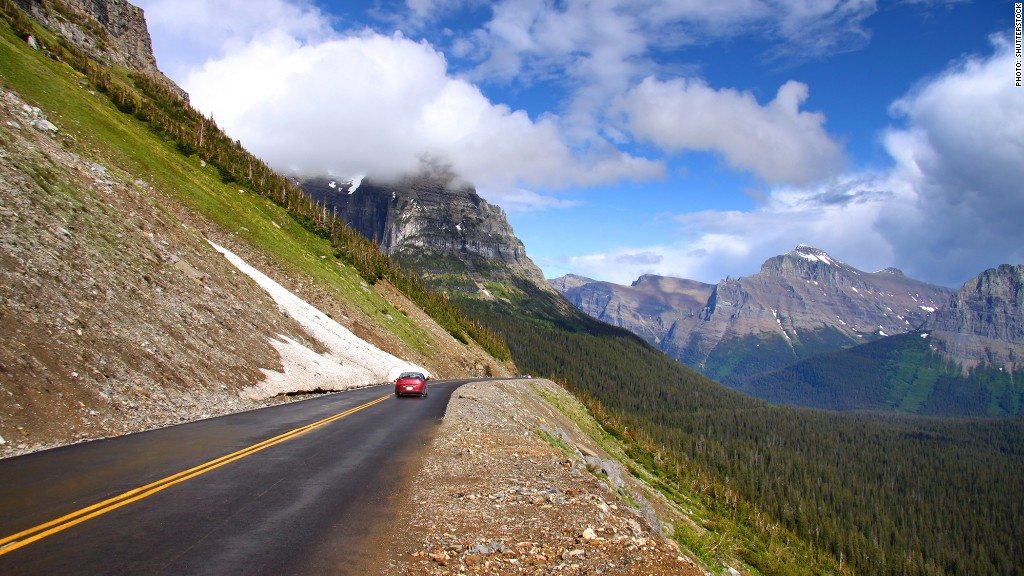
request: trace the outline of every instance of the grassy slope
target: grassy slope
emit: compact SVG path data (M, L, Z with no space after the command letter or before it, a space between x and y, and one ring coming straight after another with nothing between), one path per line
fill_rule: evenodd
M5 24L0 24L0 79L28 102L40 107L64 134L72 136L76 151L105 165L108 169L119 170L132 174L191 208L224 229L232 232L295 274L311 278L335 297L363 311L369 317L385 325L407 344L425 353L429 350L429 335L370 288L353 268L343 265L335 258L329 242L311 234L288 215L283 209L264 198L221 182L219 172L211 166L203 167L196 157L185 158L173 144L160 138L134 117L120 112L101 94L91 93L84 77L67 66L44 57L16 38ZM39 31L45 42L49 34Z

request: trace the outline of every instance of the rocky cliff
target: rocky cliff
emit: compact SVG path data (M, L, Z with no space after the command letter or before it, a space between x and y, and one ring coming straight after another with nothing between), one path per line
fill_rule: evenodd
M163 74L158 68L152 49L151 39L142 9L123 0L14 0L17 5L57 36L63 37L91 56L103 62L124 67L156 78L186 100L188 95Z
M402 265L415 270L439 287L485 298L500 297L496 292L506 289L511 280L524 280L554 295L539 268L527 257L522 243L515 235L502 209L483 200L472 186L456 184L449 176L420 175L391 182L382 182L367 178L354 182L314 178L302 180L301 185L305 191L341 216L364 236L379 242L381 248Z
M1024 366L1024 265L1002 265L997 268L989 269L967 283L951 297L947 305L940 308L924 327L931 333L934 346L967 367L986 364L1011 370Z
M892 268L872 273L860 271L816 248L801 245L789 253L768 259L757 274L736 279L728 278L713 286L691 281L644 275L629 288L603 283L587 283L560 290L586 313L630 329L683 362L720 379L776 368L811 354L846 347L891 334L901 334L921 326L930 314L947 300L951 290L910 279Z
M574 275L569 275L549 282L573 304L590 315L600 320L629 330L655 345L660 346L675 326L689 322L701 314L715 286L695 281L652 275L643 275L629 287L606 282L601 282Z

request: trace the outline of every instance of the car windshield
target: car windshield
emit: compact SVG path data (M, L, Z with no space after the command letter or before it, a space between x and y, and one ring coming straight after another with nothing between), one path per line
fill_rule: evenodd
M423 378L421 374L417 373L403 373L398 377L401 379L408 379L410 378L421 379Z

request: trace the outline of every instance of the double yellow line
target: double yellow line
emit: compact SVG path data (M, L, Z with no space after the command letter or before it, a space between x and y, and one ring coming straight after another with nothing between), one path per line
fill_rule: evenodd
M96 517L150 496L172 486L199 476L220 467L333 422L388 399L392 396L389 394L375 400L321 420L290 431L243 449L138 488L133 489L114 497L29 529L0 539L0 556Z

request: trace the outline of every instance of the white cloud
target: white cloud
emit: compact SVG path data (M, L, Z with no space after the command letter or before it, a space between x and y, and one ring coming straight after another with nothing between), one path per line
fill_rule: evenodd
M640 101L656 95L683 104L698 104L700 108L675 108L677 118L722 117L737 108L765 130L752 141L735 135L743 131L739 121L731 121L730 138L705 127L681 147L724 152L731 166L752 171L771 181L803 182L835 173L842 163L842 148L823 132L823 115L797 111L806 98L806 87L797 83L786 83L773 103L760 108L753 96L728 89L714 90L699 80L658 86L651 76L659 72L653 53L682 46L749 35L764 38L777 48L762 58L791 57L812 58L864 43L867 37L860 25L875 9L874 0L792 0L773 1L747 0L736 4L670 0L608 0L600 2L577 0L556 3L545 0L508 0L495 4L492 17L483 28L455 40L459 55L478 54L479 63L469 76L482 82L546 84L551 77L573 88L565 94L559 125L568 142L584 147L622 136L606 116L612 103L629 91L633 96L610 110L613 116L625 104L634 104L632 116L639 125L650 117ZM640 136L667 143L665 129L651 127ZM765 143L775 146L773 155L753 150Z
M213 114L218 124L280 170L346 175L359 172L385 176L414 169L422 156L443 160L486 193L522 207L565 205L550 198L515 196L524 188L552 188L615 183L624 179L643 180L665 176L664 161L633 156L612 144L628 145L623 133L603 117L612 98L656 68L648 56L651 47L682 42L677 24L691 26L703 35L734 35L763 20L770 30L781 30L794 22L845 21L834 29L856 27L859 18L842 16L856 3L831 0L771 3L750 0L744 9L724 10L703 3L648 1L641 7L616 0L602 2L522 0L497 3L486 27L451 37L467 53L483 47L484 60L474 75L459 79L448 70L445 56L430 44L413 42L399 34L383 35L367 31L340 34L331 27L338 23L310 2L281 0L141 0L156 41L174 48L159 51L161 66L182 84L198 108ZM838 154L821 127L822 116L797 110L804 96L796 84L786 84L774 102L761 108L749 97L763 121L774 111L776 144L797 146L780 164L722 142L710 144L736 166L762 174L770 181L803 179L814 159L828 167ZM519 78L527 83L550 74L568 79L567 105L561 114L531 118L524 112L491 102L470 80L483 77ZM424 22L466 7L483 6L476 0L407 0L409 18ZM707 105L723 111L736 104L736 91L708 91ZM632 92L637 99L650 83L646 83ZM816 157L807 151L817 143Z
M210 58L221 57L229 51L267 34L286 34L301 40L329 37L333 34L328 16L308 1L260 0L132 0L143 9L154 44L154 51L160 55L159 64L161 70L173 78L183 78L195 66Z
M940 280L951 283L964 281L990 267L1003 263L1024 264L1024 185L1024 100L1009 75L1013 68L1013 50L1008 38L993 37L993 56L965 58L895 103L891 111L908 125L890 130L885 137L886 148L897 162L892 174L914 190L914 196L896 210L883 214L876 227L892 244L898 260L908 262L907 269L941 269Z
M677 216L685 240L677 244L633 247L568 259L569 267L581 274L626 284L643 273L656 273L714 282L726 276L755 273L766 258L789 251L802 241L828 250L834 256L868 272L895 265L912 277L954 287L1001 263L1024 264L1024 186L1024 102L1007 71L1013 69L1012 50L1005 38L995 38L993 55L963 59L892 105L892 112L907 125L889 129L884 141L894 165L882 172L849 173L809 187L777 187L769 191L764 204L752 212L708 211ZM647 255L637 263L630 256Z
M593 185L628 178L645 179L661 175L663 165L611 149L598 156L578 156L564 141L552 118L531 119L527 114L489 101L474 85L448 75L445 57L426 43L415 42L398 34L387 36L371 33L317 42L302 42L281 30L262 35L193 71L183 83L196 107L213 114L220 127L279 169L308 174L337 174L368 173L378 178L414 171L424 157L449 163L456 173L478 186L499 192L522 186Z
M682 277L712 283L729 276L749 275L758 271L762 262L770 256L787 252L803 242L826 249L834 256L868 270L880 269L892 265L893 252L885 238L872 227L895 193L890 190L875 189L879 176L874 174L840 176L813 188L783 187L773 189L759 209L751 212L710 210L674 216L683 239L680 243L617 249L609 252L568 259L569 268L583 275L627 284L643 273ZM645 259L633 259L637 255L646 255Z
M763 106L750 94L728 89L715 90L701 81L678 79L665 82L649 77L616 101L615 109L624 115L626 128L636 137L671 151L700 150L721 153L732 168L752 172L767 182L804 183L837 173L844 161L842 147L830 138L824 129L825 116L821 113L802 111L800 107L808 96L808 87L792 80L780 87L775 99Z

